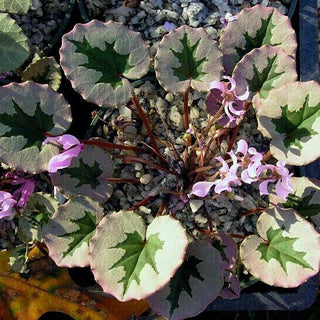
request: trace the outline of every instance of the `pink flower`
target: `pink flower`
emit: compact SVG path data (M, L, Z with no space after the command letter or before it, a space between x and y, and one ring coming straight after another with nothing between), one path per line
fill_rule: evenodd
M241 153L243 154L241 161L241 165L244 169L241 173L241 178L243 182L250 184L253 182L258 181L259 177L259 169L262 165L261 161L262 161L263 157L264 156L255 149L256 148L250 147L248 149L248 145L247 142L243 139L241 139L238 143L236 154L240 152Z
M262 182L259 186L259 190L261 195L269 195L268 186L270 182L275 182L277 181L275 188L276 193L280 198L285 199L286 199L288 195L292 192L293 192L293 189L290 178L293 174L289 174L289 170L285 167L285 165L284 161L280 160L276 163L276 166L272 165L267 165L263 166L260 170L272 170L272 174L270 178Z
M65 134L57 137L49 137L44 140L43 144L54 142L60 144L65 151L58 155L52 157L48 165L48 170L50 173L54 173L58 170L70 166L71 162L73 158L78 156L78 155L83 149L83 144L74 136L69 134Z
M22 178L20 179L19 179L15 182L11 182L11 184L16 185L22 184L21 185L15 192L14 190L13 197L16 199L20 198L17 204L20 208L25 206L30 195L34 192L35 186L36 185L35 181L31 179L26 179Z
M201 197L205 197L210 192L211 188L215 185L214 191L219 194L224 191L231 192L232 190L231 186L241 185L240 179L237 175L237 171L241 164L237 162L237 158L232 150L231 152L228 152L233 162L230 168L225 160L221 156L215 158L220 162L222 166L219 170L220 178L213 182L203 181L198 182L193 185L190 195L194 194L195 195Z
M0 191L0 218L4 218L8 217L13 218L14 214L15 215L12 209L16 204L17 202L10 193L4 191Z
M193 194L199 197L203 197L207 196L207 195L210 191L211 187L216 183L214 182L201 181L196 183L195 183L192 188L192 190L190 194L191 195Z
M20 187L13 192L13 198L17 201L17 205L20 209L21 208L25 206L29 197L34 191L36 184L35 180L31 178L27 178L23 177L24 173L25 172L19 171L13 171L15 172L10 172L6 173L4 177L9 180L10 185L16 185L14 186L20 185Z
M244 94L240 96L237 95L235 91L236 87L236 83L234 79L227 76L222 77L230 82L214 81L210 83L210 91L207 97L206 103L207 105L209 114L214 115L218 112L221 107L225 108L224 109L224 113L217 119L219 119L218 123L223 127L233 127L237 125L242 119L245 113L245 107L244 102L249 96L249 92L248 87Z
M234 186L241 185L240 179L237 175L237 171L241 164L237 162L237 158L234 153L233 151L229 152L228 152L233 162L233 163L229 169L229 167L226 161L221 157L216 157L216 158L222 165L221 169L219 170L220 176L221 178L215 181L215 185L214 191L219 194L224 191L231 192L232 190L231 186Z

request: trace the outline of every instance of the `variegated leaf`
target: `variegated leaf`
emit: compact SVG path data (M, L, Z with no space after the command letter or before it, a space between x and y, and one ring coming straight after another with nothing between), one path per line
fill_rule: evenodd
M240 257L244 265L253 276L270 285L288 288L291 287L296 287L303 283L308 279L319 272L320 256L320 235L310 223L297 214L295 210L291 209L271 208L262 213L257 222L257 229L258 235L252 235L248 237L241 243L240 250Z
M43 230L49 221L49 220L57 210L58 206L58 202L50 195L45 193L33 193L28 199L27 205L18 221L19 226L20 236L25 243L37 241L42 242L44 237L44 233Z
M189 318L198 314L204 310L210 302L212 302L218 295L223 285L223 275L222 260L220 254L209 242L204 240L193 242L189 245L185 260L174 276L166 286L157 292L150 296L147 300L153 310L167 318L172 320Z
M61 82L61 70L59 65L56 61L54 57L42 57L36 55L31 64L23 71L21 75L24 82L28 80L36 82L42 84L49 84L54 90L58 90L60 86Z
M110 178L113 172L113 162L109 155L101 148L94 146L85 146L83 151L79 153L78 157L73 158L69 167L59 170L55 173L51 174L52 183L64 194L68 196L75 195L80 195L87 196L97 201L102 202L106 201L112 193L112 185L105 179Z
M32 0L0 0L0 11L4 11L9 13L26 14L29 10L31 6L32 2Z
M280 46L288 55L295 56L297 45L295 32L291 25L290 20L288 17L280 13L277 9L270 7L266 7L259 5L257 5L251 8L246 8L236 15L236 20L226 26L220 38L220 48L223 53L223 63L225 68L228 73L231 73L237 62L240 61L243 56L251 51L264 45Z
M106 216L98 226L96 234L91 241L90 250L90 263L95 279L105 292L111 294L121 301L127 301L133 299L142 299L150 295L165 285L170 279L182 263L188 243L186 233L179 221L176 220L170 216L164 216L156 217L147 228L142 217L131 211L121 211Z
M1 29L0 38L0 73L3 72L13 70L21 66L26 59L28 58L30 53L28 44L28 40L19 26L14 19L11 18L8 14L4 13L0 13L0 31Z
M190 86L199 91L209 91L210 81L220 80L222 69L222 55L215 43L203 28L194 28L187 26L182 27L172 30L169 34L165 35L159 44L155 60L155 70L157 78L160 83L167 91L176 93L179 92L185 92Z
M132 88L128 79L139 79L149 71L150 61L150 54L147 46L139 33L130 30L121 24L111 21L104 23L97 20L93 20L86 24L77 24L73 30L63 36L62 41L62 46L60 50L61 66L67 78L70 80L73 87L86 100L101 106L113 107L125 104L132 97Z
M282 199L275 194L270 194L270 202L274 204L280 205L285 208L292 208L296 210L300 215L306 218L310 218L319 228L320 224L320 181L315 179L310 179L306 177L292 177L291 180L293 191L291 194L289 194L286 200Z
M271 89L279 87L286 84L297 80L296 64L294 58L290 56L281 48L268 45L265 45L260 48L255 49L248 53L239 61L234 70L232 76L237 83L236 90L238 95L244 94L248 87L251 94L259 93L260 98L266 98Z
M14 83L4 86L0 88L0 160L8 165L12 168L32 173L36 173L46 171L50 160L53 156L59 153L58 147L50 144L42 145L47 133L54 136L63 134L69 128L71 121L71 110L70 106L61 94L57 93L47 85L42 85L31 82L25 82L20 84Z
M224 282L223 287L219 294L222 298L227 299L235 299L239 297L240 295L241 289L239 280L237 276L233 271L229 270L224 270Z
M50 256L58 266L73 267L84 267L89 265L89 258L88 254L89 250L89 243L96 229L97 224L99 223L103 216L103 209L97 202L85 197L76 197L71 199L65 204L60 206L58 210L54 215L44 230L45 238L45 243L48 247Z
M311 162L320 157L320 150L319 146L320 140L320 85L314 81L298 82L290 83L279 88L273 89L266 99L254 98L254 106L257 111L258 129L265 137L272 138L270 148L271 154L279 160L284 160L287 164L300 166Z
M233 240L231 236L230 236L224 232L220 231L218 231L214 236L213 241L212 239L212 244L220 253L222 258L223 266L224 269L232 269L234 266L236 262L238 254L237 250L237 246L234 240Z

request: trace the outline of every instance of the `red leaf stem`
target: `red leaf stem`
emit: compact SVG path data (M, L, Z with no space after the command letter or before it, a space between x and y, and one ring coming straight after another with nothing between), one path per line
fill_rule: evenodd
M101 139L95 139L91 140L81 140L82 143L86 145L95 145L100 147L104 149L111 149L130 150L135 152L139 154L151 154L152 152L152 150L140 147L123 145L119 144L112 143L100 140Z
M140 207L149 202L155 197L151 196L148 196L150 197L145 198L140 201L135 205L131 208L130 207L129 211L133 211L138 209Z

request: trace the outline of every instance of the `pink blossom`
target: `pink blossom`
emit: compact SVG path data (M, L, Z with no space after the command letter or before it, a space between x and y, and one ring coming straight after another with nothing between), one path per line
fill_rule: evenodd
M14 191L13 196L15 199L19 199L17 205L21 208L25 206L29 197L34 191L36 183L35 182L33 179L26 179L22 178L15 181L16 182L11 182L11 184L16 185L21 185L18 189Z
M209 114L215 115L222 106L224 109L224 113L219 119L218 123L223 127L233 127L239 123L242 119L245 113L245 106L244 102L249 96L249 92L248 88L243 95L238 96L235 91L236 87L236 83L234 79L227 76L222 77L230 82L229 83L222 81L214 81L210 83L210 91L207 97L206 103L207 105Z
M10 181L8 181L11 185L18 186L20 187L14 191L13 194L14 199L17 201L17 205L19 208L23 208L26 204L29 197L34 191L36 184L35 180L31 178L27 178L23 176L25 172L21 171L12 171L14 172L10 172L6 173L4 177Z
M238 143L236 154L238 153L242 153L243 155L241 159L241 165L244 169L241 173L241 178L243 182L250 184L253 182L258 181L259 175L259 169L262 165L261 161L262 161L263 157L264 156L255 149L256 148L250 147L248 149L248 145L247 142L243 139L241 139Z
M237 171L241 164L237 162L237 158L234 153L233 151L229 152L228 152L233 162L233 163L230 168L227 163L221 156L216 158L222 165L221 169L219 170L220 176L221 178L215 181L215 186L214 191L219 194L224 191L231 192L232 190L232 186L242 185L241 184L240 180L237 175Z
M192 188L192 190L190 194L191 195L193 194L199 197L203 197L207 196L207 195L210 191L211 187L216 183L214 182L201 181L196 183L195 183Z
M83 149L83 144L74 136L69 134L65 134L57 137L49 137L44 140L43 144L54 142L60 144L65 151L58 155L52 157L48 165L48 170L50 173L54 173L58 170L64 168L69 167L73 158L78 156L78 155Z
M285 167L285 165L284 161L280 160L276 163L276 166L272 165L267 165L263 166L260 170L272 170L272 174L269 179L264 180L266 181L261 182L259 186L259 190L261 195L269 195L268 186L270 182L276 182L275 190L277 195L282 199L286 199L288 195L292 192L293 192L293 188L290 179L293 174L289 174L289 170Z
M201 197L205 197L210 192L211 188L215 185L214 189L215 193L221 194L223 191L232 192L232 186L241 185L240 179L237 175L237 171L241 164L237 162L237 158L233 151L228 152L233 162L230 168L228 164L221 156L215 158L223 165L219 170L220 178L212 182L204 181L200 181L194 184L191 191L190 195L194 194L195 195Z
M12 218L14 216L13 207L15 206L17 202L9 192L1 191L0 192L0 218L4 218L8 217Z

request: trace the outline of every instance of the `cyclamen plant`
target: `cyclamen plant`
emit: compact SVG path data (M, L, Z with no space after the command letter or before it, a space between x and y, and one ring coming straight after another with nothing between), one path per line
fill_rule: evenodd
M159 43L153 65L157 81L169 93L184 96L182 105L184 133L179 149L172 143L170 135L158 137L154 126L134 90L131 80L142 79L150 70L150 51L140 34L112 21L105 23L95 20L85 24L77 24L72 31L64 35L60 52L61 67L75 90L86 100L106 110L127 108L143 125L146 138L141 134L134 140L117 143L98 138L79 140L66 132L72 121L70 107L64 97L48 86L33 82L13 83L0 88L0 161L9 166L2 183L8 190L0 192L0 216L19 219L22 233L30 226L36 212L41 214L31 238L26 236L28 245L35 241L44 241L54 262L61 267L90 266L96 281L104 291L119 300L146 299L154 311L170 319L183 319L200 313L218 296L229 299L238 297L241 289L240 281L243 269L267 284L287 288L298 286L319 271L320 253L320 237L312 223L318 226L320 213L320 182L313 179L294 177L290 167L308 164L320 157L320 87L316 82L297 82L295 58L297 43L289 19L275 9L257 6L243 10L234 17L228 16L222 21L225 25L218 46L202 28L166 26L170 31ZM213 214L207 204L223 197L235 202L243 200L236 191L249 185L268 201L269 207L260 207L246 213L259 214L255 234L229 234L212 221ZM159 175L173 177L175 182L159 188L146 189L139 202L129 209L118 208L111 212L105 209L123 184L143 183L134 177L112 177L113 173L138 163L144 165L150 173L148 184ZM259 132L269 140L269 151L263 152L250 145L239 135L249 114L255 114ZM35 184L33 176L43 175L49 170L50 183L69 200L59 205L52 197L34 192ZM197 91L206 94L207 119L201 125L190 118L190 95ZM193 233L179 217L192 214L191 205L199 205L196 211L206 222ZM121 116L114 123L120 132L130 120ZM156 210L146 217L140 209L149 205ZM164 132L170 132L169 124L162 117ZM17 184L19 189L10 193Z

